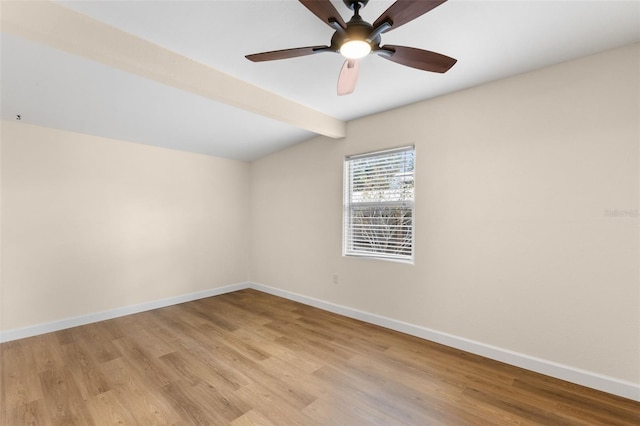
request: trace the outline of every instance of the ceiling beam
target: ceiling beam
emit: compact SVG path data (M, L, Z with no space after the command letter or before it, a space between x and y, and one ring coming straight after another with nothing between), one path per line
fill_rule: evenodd
M338 119L246 82L220 71L79 13L49 1L0 1L0 30L64 51L189 92L306 130L333 138L341 138L346 136L346 123Z

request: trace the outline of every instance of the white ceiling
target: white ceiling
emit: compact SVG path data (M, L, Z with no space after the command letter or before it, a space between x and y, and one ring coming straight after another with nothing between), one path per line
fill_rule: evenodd
M354 95L337 97L336 80L344 58L335 54L322 54L273 62L251 63L243 55L265 51L330 43L332 31L296 0L225 1L65 1L60 4L147 41L333 117L345 121L613 48L640 41L640 1L462 1L452 0L396 30L383 35L383 42L432 50L458 59L458 63L446 74L428 73L399 65L373 55L361 61L359 82ZM249 161L315 136L314 132L175 87L102 63L3 31L1 41L1 118L12 119L20 113L24 122L199 153ZM371 23L394 1L371 0L361 15ZM341 1L332 1L347 21L351 15Z

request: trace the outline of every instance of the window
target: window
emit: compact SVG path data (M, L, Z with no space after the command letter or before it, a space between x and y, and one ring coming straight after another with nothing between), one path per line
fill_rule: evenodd
M349 255L412 261L413 257L414 163L414 146L347 157L345 161L344 196L344 224L343 255Z

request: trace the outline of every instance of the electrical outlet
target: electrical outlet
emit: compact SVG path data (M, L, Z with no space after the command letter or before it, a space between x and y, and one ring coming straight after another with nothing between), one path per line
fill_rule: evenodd
M332 276L332 280L333 284L339 284L339 278L338 274L333 274Z

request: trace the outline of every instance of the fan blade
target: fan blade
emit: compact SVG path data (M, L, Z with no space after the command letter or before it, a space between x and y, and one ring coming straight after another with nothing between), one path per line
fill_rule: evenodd
M357 81L359 73L359 61L355 59L347 59L344 63L339 76L337 87L337 92L339 96L350 94L354 91Z
M254 62L258 62L276 60L292 58L297 57L310 55L323 52L332 51L328 46L311 46L309 47L305 47L272 51L248 55L244 56L249 60Z
M330 1L331 0L299 0L302 4L324 22L333 28L335 28L332 22L336 22L344 29L346 29L346 24L341 16Z
M447 1L448 0L398 0L387 9L373 24L374 30L384 23L389 22L393 25L389 28L381 32L387 32L397 28L415 19Z
M390 45L385 45L377 51L382 57L391 61L410 67L416 68L422 70L440 73L444 73L450 69L457 61L456 59L437 53L420 49L409 47Z

